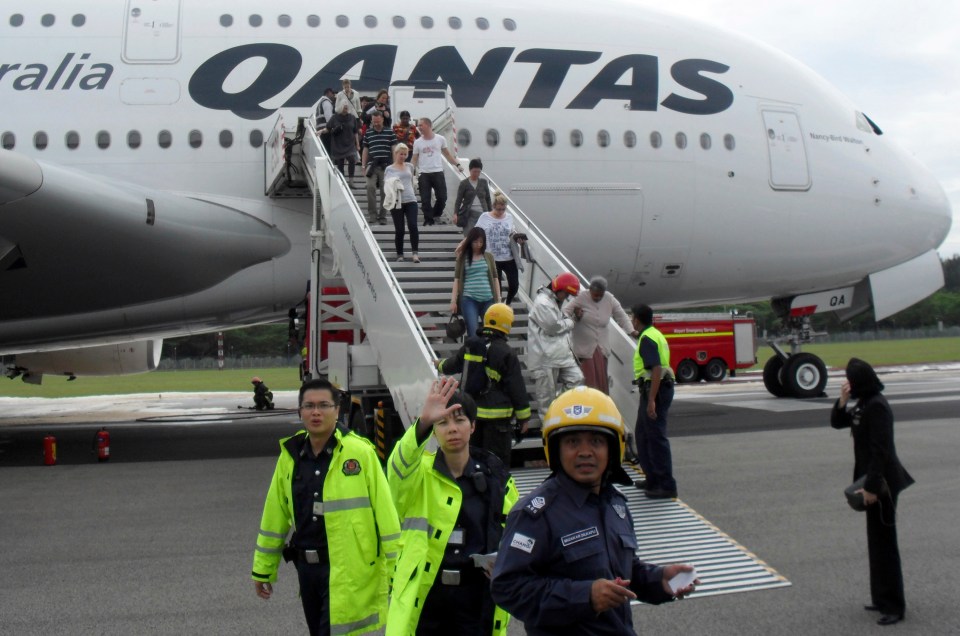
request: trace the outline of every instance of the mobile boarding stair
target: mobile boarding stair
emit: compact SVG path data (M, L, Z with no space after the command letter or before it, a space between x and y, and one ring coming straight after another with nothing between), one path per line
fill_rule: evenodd
M398 421L407 426L417 416L432 382L437 378L434 361L455 351L459 344L445 341L443 325L449 318L449 297L453 276L453 249L462 237L458 228L449 224L421 228L419 253L422 263L396 262L392 224L371 227L366 221L364 177L344 178L329 160L310 122L302 121L296 133L282 132L289 138L299 138L302 172L313 198L311 290L341 282L349 289L349 299L340 298L339 317L350 307L357 328L366 332L363 344L330 346L326 372L336 385L351 392L386 387ZM623 488L636 523L640 557L657 562L685 561L695 563L703 583L697 596L788 586L789 582L679 500L648 500L638 489ZM586 287L587 281L511 200L509 210L516 218L516 230L527 235L529 258L524 264L512 340L523 356L526 328L526 312L538 288L562 271L573 271ZM619 407L629 431L634 427L639 398L632 385L632 359L635 343L616 324L611 324L610 394ZM310 306L310 343L319 343L324 301L320 293L312 294ZM528 492L548 475L547 468L513 470L521 494ZM452 117L435 119L435 131L451 139ZM461 176L451 165L445 165L448 191L453 193ZM317 346L311 346L309 365L314 374L324 370ZM295 190L290 196L301 196L300 185L287 178L285 187ZM274 164L274 174L267 183L285 180ZM495 180L485 175L495 189Z

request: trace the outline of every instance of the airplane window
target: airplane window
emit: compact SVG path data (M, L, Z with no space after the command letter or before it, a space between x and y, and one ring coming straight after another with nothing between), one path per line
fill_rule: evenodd
M172 134L167 130L163 130L158 133L158 144L160 147L165 149L170 147L172 144Z
M4 149L9 150L14 149L16 141L14 133L8 131L3 133L0 137L0 144Z
M219 22L222 27L228 27L232 26L233 22L233 17L228 14L224 14L220 16Z
M49 27L54 25L55 21L55 16L52 14L44 14L41 19L41 24L45 27Z
M632 148L636 146L637 141L637 137L635 132L627 130L624 134L623 138L624 144L627 148Z
M228 148L232 146L233 140L233 135L231 131L227 130L222 130L219 135L219 142L222 148Z
M364 19L364 23L366 27L370 28L374 28L378 26L378 21L376 17L372 15L367 15Z
M320 17L316 15L307 15L307 23L309 27L315 28L319 26L321 22Z
M472 135L468 129L459 129L457 135L457 140L458 144L461 148L465 148L469 146L472 140Z
M583 142L583 133L578 129L573 129L570 134L570 142L572 146L576 147L580 147Z
M349 18L344 15L338 15L335 21L337 26L341 28L346 28L349 24Z
M662 137L660 133L656 131L650 133L650 141L651 147L655 149L659 149L662 145Z
M133 130L128 132L127 139L128 146L132 149L136 149L140 147L142 142L142 137L140 131Z
M398 15L393 17L392 22L395 28L404 28L406 24L406 21L404 17Z
M426 29L430 29L434 27L434 22L432 18L428 16L422 16L421 19L421 26Z
M48 137L46 133L42 131L40 131L34 134L34 142L35 148L39 150L43 150L47 147L48 143Z
M503 24L505 29L509 31L514 31L518 28L516 22L512 19L503 19Z
M282 14L278 16L278 26L285 28L290 27L292 23L292 18L288 15Z
M527 145L528 139L528 135L526 130L522 129L515 130L515 142L517 146L523 147Z
M735 137L731 134L726 134L724 137L724 145L726 149L731 151L735 149Z
M202 144L202 133L195 129L190 131L188 137L188 141L189 145L193 148L199 148Z
M250 26L255 27L259 27L262 25L263 21L261 16L257 14L249 15L249 22Z
M555 132L551 129L545 129L542 135L542 140L544 145L548 147L554 146L556 141L556 137Z
M494 129L489 129L486 134L486 139L488 146L495 147L499 144L499 132Z
M675 136L675 143L678 149L685 149L687 145L687 136L682 132L678 132Z
M249 137L251 146L258 148L262 146L264 139L262 131L258 130L252 130Z
M476 23L478 28L482 30L486 30L489 29L490 23L486 18L481 17L476 19Z
M18 27L22 25L24 21L24 18L22 14L12 14L9 20L10 25L14 27Z
M709 150L712 146L712 141L711 136L707 133L702 133L700 136L700 144L703 150Z
M457 17L449 17L448 22L449 26L453 29L460 29L462 25L461 19Z
M105 131L100 131L97 133L96 140L97 146L102 149L107 149L110 145L110 136L109 132Z
M600 147L608 147L610 144L610 136L608 131L604 130L599 130L597 136L597 142Z
M75 14L72 18L72 25L76 27L82 27L85 23L86 19L85 15L81 14Z
M67 148L72 150L78 148L80 141L79 134L75 131L66 132L65 141Z

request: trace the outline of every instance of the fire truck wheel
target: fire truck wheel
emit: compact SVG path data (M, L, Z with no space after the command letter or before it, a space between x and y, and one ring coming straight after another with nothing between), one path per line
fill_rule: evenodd
M798 353L789 357L785 365L783 373L783 383L794 397L801 398L817 397L822 394L827 382L827 373L826 366L820 358L810 353Z
M782 380L782 373L784 365L784 359L777 355L773 355L766 363L763 370L763 378L764 384L769 393L777 397L787 397L789 394Z
M677 365L676 372L676 378L679 383L695 382L698 381L700 372L699 368L696 362L690 359L684 359Z
M721 358L713 358L707 363L703 369L703 379L709 382L717 382L722 380L726 377L727 371L727 365Z

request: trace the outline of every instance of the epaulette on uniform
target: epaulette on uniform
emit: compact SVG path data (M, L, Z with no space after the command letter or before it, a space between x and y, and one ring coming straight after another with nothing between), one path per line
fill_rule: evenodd
M530 498L523 507L524 511L531 517L536 518L541 514L548 504L548 499L542 495L537 495Z

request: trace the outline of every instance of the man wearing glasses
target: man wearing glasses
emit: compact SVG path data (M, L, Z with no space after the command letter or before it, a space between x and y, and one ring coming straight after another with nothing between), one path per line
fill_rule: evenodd
M281 556L296 565L303 609L311 635L367 633L385 624L389 581L395 565L400 527L388 484L371 442L338 425L338 393L328 381L317 379L303 383L299 393L299 411L305 430L281 441L281 452L266 498L254 555L252 576L258 597L270 599ZM285 541L291 527L294 532L285 548Z

